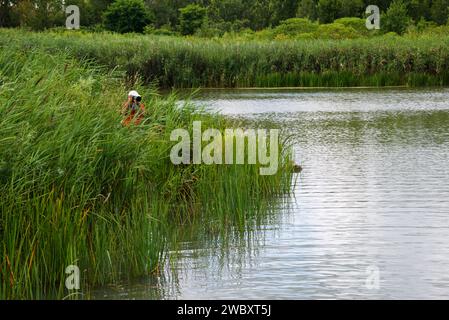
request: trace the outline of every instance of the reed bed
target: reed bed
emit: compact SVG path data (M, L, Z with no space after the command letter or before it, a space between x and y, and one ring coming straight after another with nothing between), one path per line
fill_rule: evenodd
M257 222L267 213L270 199L290 190L291 181L290 158L286 145L281 145L282 152L280 169L275 176L259 176L258 165L173 165L168 157L173 143L168 138L174 128L189 128L194 120L201 120L205 127L224 128L238 126L221 116L198 111L187 103L183 108L179 108L176 96L160 97L152 88L137 86L145 98L148 113L144 123L136 127L121 127L119 109L131 83L123 81L123 72L97 66L108 59L104 56L95 63L74 58L72 54L82 55L68 48L71 40L64 44L63 38L53 38L55 46L41 50L36 45L39 41L51 43L52 36L45 34L31 34L28 39L22 32L1 30L0 44L0 299L89 298L90 288L128 278L159 272L176 231L194 223L201 224L204 233L219 234L231 227L244 231L246 225ZM81 270L81 290L74 293L65 288L65 267L76 264ZM83 40L91 50L100 50L92 44L98 40L93 35L71 39ZM112 36L110 48L116 48L114 42Z
M1 40L4 44L15 42L24 47L43 47L50 51L69 51L79 58L89 58L112 69L117 68L126 72L131 77L139 74L147 84L155 82L161 87L169 88L216 87L319 87L330 86L334 87L357 86L441 86L449 84L449 35L397 36L388 35L378 37L343 40L284 40L280 41L258 40L218 39L186 38L144 35L118 35L106 33L92 34L77 32L53 33L30 33L18 30L0 30Z

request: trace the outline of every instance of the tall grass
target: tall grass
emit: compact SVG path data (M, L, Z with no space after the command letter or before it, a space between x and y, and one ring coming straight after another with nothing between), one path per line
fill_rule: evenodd
M148 83L155 81L162 87L255 87L334 86L338 87L351 86L376 86L399 85L417 86L430 85L449 85L449 39L448 35L394 36L388 35L379 37L342 40L287 40L283 41L223 39L182 38L154 36L101 34L86 34L77 32L55 33L28 33L16 30L0 30L1 42L5 44L15 42L24 47L45 47L52 53L56 50L69 51L79 58L89 58L109 67L126 71L130 77L138 74Z
M124 128L120 124L120 105L129 88L122 80L123 74L80 61L59 49L43 51L35 47L35 36L46 42L48 35L34 35L27 39L24 35L14 31L2 31L0 59L0 299L38 299L72 297L89 297L90 288L129 277L159 272L175 230L195 222L203 222L204 232L220 233L231 225L240 229L265 214L264 200L289 189L290 184L289 155L284 153L281 159L281 167L276 176L264 177L258 174L258 165L197 166L174 166L169 160L169 150L174 143L169 141L170 132L176 128L188 128L194 120L201 120L206 127L222 128L236 126L223 117L195 111L192 107L178 108L175 95L163 99L150 89L138 87L146 100L148 113L144 123L137 127ZM70 295L65 286L65 268L72 264L80 266L82 283L79 295ZM19 43L9 37L15 35L20 37Z

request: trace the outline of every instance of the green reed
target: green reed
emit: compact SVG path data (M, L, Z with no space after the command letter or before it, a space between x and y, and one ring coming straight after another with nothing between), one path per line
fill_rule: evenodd
M1 31L0 44L0 299L88 298L92 287L161 271L174 231L195 222L203 222L204 232L219 233L231 226L240 230L255 217L261 217L265 211L260 204L277 195L289 191L291 174L288 151L283 153L278 174L268 177L259 176L256 165L196 165L176 166L171 163L169 153L174 143L169 140L170 132L176 128L188 128L194 120L202 120L205 127L224 128L236 125L223 117L196 111L192 105L180 108L174 95L162 99L152 88L137 87L143 94L147 108L146 121L139 126L127 128L120 125L120 107L131 85L129 78L124 84L122 71L113 71L75 59L71 50L36 49L34 36L46 41L48 35L33 35L27 38L18 31ZM80 292L69 292L65 286L65 268L70 265L80 266L82 284ZM20 36L15 40L9 39L11 35Z
M183 38L157 36L102 34L93 34L78 32L52 33L33 33L17 30L8 30L2 29L0 41L6 44L16 42L25 48L37 46L45 48L51 52L57 51L69 51L79 58L92 59L103 65L125 71L131 79L138 74L146 83L156 82L162 87L188 88L193 87L287 87L303 86L307 87L326 86L383 86L404 85L413 86L436 85L440 86L449 84L449 37L444 35L400 36L385 35L377 37L343 40L285 40L279 41L255 40Z

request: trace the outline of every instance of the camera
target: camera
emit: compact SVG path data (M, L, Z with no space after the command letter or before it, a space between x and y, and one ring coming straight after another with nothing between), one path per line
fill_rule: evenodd
M133 97L133 100L137 101L138 102L139 102L143 99L139 96L135 97Z

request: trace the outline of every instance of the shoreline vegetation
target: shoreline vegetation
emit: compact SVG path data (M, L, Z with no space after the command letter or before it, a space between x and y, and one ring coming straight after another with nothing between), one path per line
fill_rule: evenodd
M50 52L66 52L81 60L88 60L111 69L117 69L125 72L128 79L140 78L146 84L150 84L163 88L190 88L207 87L216 88L281 87L329 87L444 86L449 85L449 36L441 35L399 36L390 34L368 38L333 40L314 39L310 40L244 40L185 38L136 34L86 33L73 31L57 32L29 32L20 30L0 29L1 45L14 44L23 48L38 47Z
M173 165L170 160L170 131L180 128L192 130L193 121L201 121L203 126L220 129L246 127L247 123L202 111L187 101L181 109L178 96L172 92L162 96L157 93L168 89L290 89L449 86L449 38L446 26L430 26L435 32L408 32L402 36L392 33L368 35L361 25L361 18L343 18L337 23L321 24L304 19L292 18L274 28L257 32L241 31L233 35L214 37L186 36L157 34L161 29L146 29L147 34L99 32L53 29L37 32L24 29L0 29L0 230L0 299L90 298L91 289L150 274L158 275L166 263L174 263L168 253L186 233L217 239L224 243L239 235L244 237L253 224L264 223L282 197L291 191L294 167L288 141L280 141L279 171L274 176L260 176L260 165ZM120 124L120 106L130 88L141 91L148 109L146 120L137 127L124 128ZM66 268L72 265L79 266L82 290L73 294L65 288Z
M293 172L300 170L293 162L288 139L279 144L279 169L274 176L259 175L260 165L172 165L170 133L177 128L192 130L193 121L201 121L204 127L224 129L247 126L243 121L205 112L188 102L179 108L179 97L173 93L162 96L157 93L164 89L231 88L245 89L280 88L333 88L449 86L449 51L448 0L430 1L379 1L382 30L367 31L365 24L365 8L372 1L320 0L282 1L274 0L226 1L75 0L82 13L80 30L66 30L64 1L2 1L0 18L0 299L65 299L90 298L94 288L150 274L157 275L176 255L168 254L185 234L217 240L224 245L238 237L250 237L251 227L269 219L274 207L291 191ZM142 125L128 128L120 126L120 107L129 89L141 91L148 110ZM79 266L82 290L73 292L66 289L66 267Z
M175 95L160 97L154 88L140 85L129 78L124 82L123 72L106 68L99 62L77 60L70 50L52 48L38 42L35 37L58 44L58 40L50 35L1 30L0 41L0 254L0 299L90 298L91 288L148 274L158 274L168 258L167 253L175 245L179 232L192 225L197 226L196 233L225 239L230 228L243 235L252 224L260 223L269 216L271 205L291 189L292 167L289 145L281 140L278 172L272 176L260 176L259 165L173 165L170 160L170 149L176 143L169 140L170 132L177 128L192 129L192 121L202 121L204 127L225 128L242 126L238 121L199 110L188 102L180 109ZM140 91L148 108L145 121L139 126L127 128L120 125L120 107L130 87ZM65 288L66 268L72 264L80 268L81 290L73 294Z

